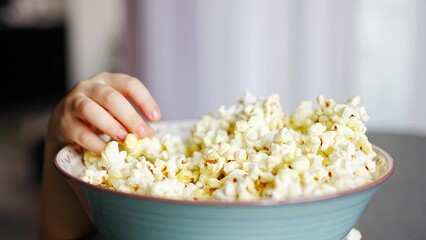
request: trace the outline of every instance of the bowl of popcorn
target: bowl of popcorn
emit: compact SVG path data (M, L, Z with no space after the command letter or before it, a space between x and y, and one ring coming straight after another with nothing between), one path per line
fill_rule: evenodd
M88 213L99 232L106 239L242 239L337 239L361 239L361 233L354 226L376 191L394 172L394 160L381 148L369 142L365 124L368 118L365 107L361 106L359 96L350 97L345 103L340 104L321 95L317 97L315 107L313 101L303 101L291 115L283 112L278 93L266 97L254 96L247 90L234 105L221 107L216 111L207 113L194 120L167 121L153 124L156 133L155 137L139 139L136 135L130 134L121 142L109 140L100 156L72 145L65 147L56 155L55 164L59 172L78 190L84 192L83 203L88 205Z

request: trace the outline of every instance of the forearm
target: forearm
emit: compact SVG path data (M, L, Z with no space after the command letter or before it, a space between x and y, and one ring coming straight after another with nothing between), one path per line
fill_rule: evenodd
M45 141L42 184L42 205L40 233L41 239L77 239L87 234L93 230L93 226L76 194L64 178L55 168L53 161L56 154L65 144L57 140L56 133L51 129L49 129L46 136Z

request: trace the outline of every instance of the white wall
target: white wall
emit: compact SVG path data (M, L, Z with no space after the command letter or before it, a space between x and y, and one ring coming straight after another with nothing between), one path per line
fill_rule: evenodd
M321 93L340 102L355 94L359 94L371 117L366 126L374 130L406 131L426 134L426 114L423 106L426 98L422 92L425 86L425 48L423 44L425 37L426 4L419 0L384 0L340 1L336 0L320 1L303 0L285 1L228 0L200 1L193 0L173 1L144 0L139 2L139 52L140 61L139 75L149 87L160 103L165 119L194 118L207 111L215 111L220 105L234 103L245 88L260 96L279 92L285 112L292 112L301 100L313 100Z
M370 127L377 129L392 129L398 131L408 131L416 133L426 133L426 114L425 107L426 95L422 93L425 89L425 62L424 54L425 50L424 43L426 5L420 0L378 0L372 1L364 0L359 3L357 11L357 26L358 36L356 40L357 45L356 74L357 84L370 113L371 120Z
M294 31L291 24L293 7L282 1L275 1L269 6L251 1L169 1L142 1L139 7L140 18L139 39L140 75L158 100L165 118L193 118L209 110L214 110L222 104L230 104L235 102L244 89L248 89L257 94L269 94L271 88L282 89L294 81L291 57L294 51L292 47L297 39L293 36L285 33Z
M99 71L124 69L122 55L117 52L117 42L130 35L123 29L124 4L136 4L136 22L134 26L136 35L136 64L136 74L149 88L159 103L165 119L195 118L207 111L213 111L223 104L232 104L239 98L245 88L256 94L265 95L279 92L285 112L292 112L299 102L306 99L313 100L321 93L340 102L354 94L359 94L370 116L367 126L373 130L389 130L426 134L426 97L423 92L426 87L426 23L426 2L421 0L370 0L350 1L328 0L262 0L179 0L101 1L67 0L70 29L70 43L72 84Z
M65 11L66 21L68 32L67 42L68 46L69 77L70 79L68 86L69 89L78 81L89 77L101 71L113 71L117 65L117 61L121 61L120 56L123 31L125 0L66 0Z
M192 118L210 110L215 110L222 104L233 104L241 95L245 88L258 95L280 94L284 109L291 113L299 102L306 99L315 99L320 93L341 101L358 92L354 77L355 25L355 2L343 1L284 1L278 0L258 1L254 0L178 1L168 0L164 1L144 0L139 3L139 38L140 74L158 100L166 118Z

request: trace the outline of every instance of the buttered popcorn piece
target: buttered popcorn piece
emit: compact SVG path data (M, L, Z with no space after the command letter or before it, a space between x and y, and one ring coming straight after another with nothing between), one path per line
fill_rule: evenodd
M166 135L158 137L140 139L130 133L123 142L110 141L100 157L87 151L84 156L84 164L88 167L81 177L82 181L121 191L160 197L190 200L248 201L263 199L277 199L281 200L306 196L317 196L354 188L372 181L376 168L374 159L376 155L366 135L365 122L369 119L365 109L361 104L358 95L348 99L346 103L339 104L321 95L316 100L318 107L314 109L312 101L303 101L292 115L285 115L281 107L278 94L273 94L267 98L257 97L246 91L240 100L234 105L228 107L222 106L215 112L203 115L193 124L189 138L184 141L178 136Z

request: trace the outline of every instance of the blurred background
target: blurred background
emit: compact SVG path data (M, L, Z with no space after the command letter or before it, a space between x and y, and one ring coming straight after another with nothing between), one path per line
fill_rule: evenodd
M349 1L327 0L318 1L300 0L218 0L212 1L176 0L90 0L0 0L0 53L2 84L0 98L0 182L3 192L0 196L0 230L7 239L35 239L39 212L39 184L43 137L50 111L74 84L101 71L122 72L139 77L150 90L159 103L164 120L195 118L208 111L215 111L218 107L235 103L246 89L257 95L267 96L279 92L285 113L292 113L301 100L314 100L320 93L341 103L354 94L359 95L371 119L367 122L368 132L385 132L426 136L426 130L426 59L426 2L419 0L369 0Z

